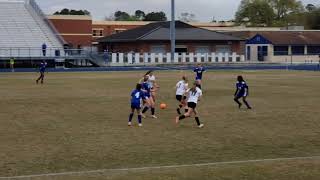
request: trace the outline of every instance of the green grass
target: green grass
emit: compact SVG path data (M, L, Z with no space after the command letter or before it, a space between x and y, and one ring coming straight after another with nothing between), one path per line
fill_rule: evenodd
M1 96L0 105L0 176L10 176L103 169L125 168L202 163L257 159L314 156L320 156L320 123L319 119L320 89L320 74L315 72L253 71L222 71L208 72L204 81L204 96L199 105L201 119L205 125L205 129L198 129L193 119L185 120L179 127L174 124L176 104L174 86L183 72L165 71L156 74L161 86L158 103L165 102L169 106L167 110L158 111L159 120L145 119L143 128L127 127L127 118L129 110L129 95L143 72L85 73L49 73L46 85L35 85L36 74L32 73L0 74L0 92ZM271 162L183 168L101 173L86 175L71 176L43 177L33 179L73 179L78 180L95 179L244 179L248 180L273 179L289 180L296 179L318 179L320 174L320 159L312 160L294 160L283 162ZM232 100L234 89L235 77L240 74L244 75L250 87L250 95L249 99L255 110L238 110ZM186 72L191 79L192 73Z

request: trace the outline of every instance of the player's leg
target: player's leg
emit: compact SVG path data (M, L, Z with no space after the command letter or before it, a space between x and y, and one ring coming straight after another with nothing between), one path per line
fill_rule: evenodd
M198 109L194 109L195 119L196 122L199 128L205 127L203 126L205 125L200 122L199 114L197 110Z
M197 79L196 82L197 82L197 86L201 89L202 89L202 80L201 79Z
M134 115L135 109L134 105L131 105L131 112L129 116L128 125L129 126L133 125L132 124L132 120Z
M45 83L44 82L44 72L41 72L40 81L41 79L41 84Z
M142 127L142 118L141 109L139 108L140 109L135 109L137 110L138 118L138 122L140 127Z
M176 99L179 103L179 104L176 110L177 110L178 115L181 115L181 111L179 110L183 107L182 96L180 95L176 95Z
M189 107L188 110L188 112L183 115L179 116L176 117L176 124L177 124L182 120L186 118L190 117L193 112L193 108Z
M40 76L37 78L36 83L38 84L40 79L42 78L42 73L40 71Z
M246 105L248 109L252 109L252 108L248 102L247 103L246 96L244 96L242 100L243 100L244 104Z
M151 113L151 117L155 119L157 119L157 117L155 115L155 103L152 97L150 97L149 101L150 99Z
M242 105L240 101L239 102L240 97L238 96L237 95L234 99L234 100L238 105L240 109Z
M144 107L142 111L142 117L145 118L147 117L144 115L149 109L150 105L149 98L145 98L147 99L143 100L143 103Z

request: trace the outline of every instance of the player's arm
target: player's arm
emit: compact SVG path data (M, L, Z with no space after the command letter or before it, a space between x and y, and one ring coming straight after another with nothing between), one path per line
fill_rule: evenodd
M236 86L236 90L234 94L234 96L237 96L239 92L239 90L238 86Z

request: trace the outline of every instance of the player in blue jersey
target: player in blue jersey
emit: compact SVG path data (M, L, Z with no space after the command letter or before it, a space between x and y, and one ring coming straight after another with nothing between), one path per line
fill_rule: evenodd
M203 73L206 71L204 67L200 64L199 63L195 69L194 68L194 72L196 75L196 81L198 85L198 86L201 90L202 86L202 83Z
M129 116L129 119L128 126L130 126L132 125L132 121L134 114L135 111L137 111L138 117L138 122L140 127L142 126L142 122L141 105L141 101L145 99L144 92L142 90L142 86L141 84L137 84L136 87L136 89L132 91L131 96L131 112Z
M238 105L240 109L242 105L242 103L238 100L242 98L243 102L244 102L248 109L252 109L248 102L247 102L246 98L248 97L249 93L249 88L244 79L242 76L238 76L237 79L236 87L236 91L234 95L234 100Z
M142 117L147 117L144 115L149 109L150 107L151 111L151 117L155 119L157 119L157 117L155 115L155 103L152 96L152 91L153 93L154 89L152 89L152 87L149 82L149 77L147 76L145 76L142 83L142 89L146 98L145 102L145 106L142 112Z
M43 61L43 63L42 61L39 68L40 76L36 81L37 85L41 79L41 84L45 83L44 82L44 76L47 65L47 62Z

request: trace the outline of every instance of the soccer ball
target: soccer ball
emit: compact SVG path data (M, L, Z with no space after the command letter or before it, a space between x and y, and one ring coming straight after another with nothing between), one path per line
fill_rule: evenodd
M167 107L168 106L164 103L161 103L160 105L160 109L166 109Z

